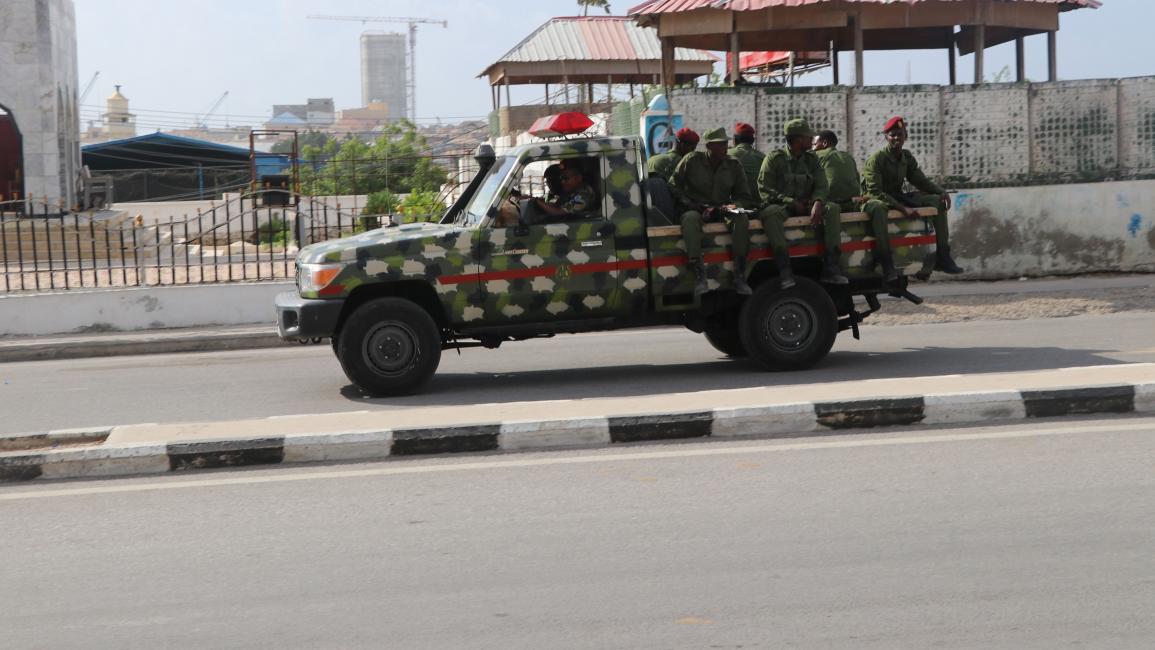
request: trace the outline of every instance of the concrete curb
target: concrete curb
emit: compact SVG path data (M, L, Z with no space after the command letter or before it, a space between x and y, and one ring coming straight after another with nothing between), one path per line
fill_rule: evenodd
M201 332L178 335L153 332L146 334L105 335L72 339L39 340L34 338L11 341L0 341L0 363L133 355L254 349L291 345L279 338L274 329L268 331L222 332L218 333Z
M847 434L855 430L886 426L979 423L1072 415L1118 413L1155 413L1155 382L1150 383L1085 386L1048 390L975 392L902 397L871 398L834 402L797 403L686 412L641 413L627 416L507 421L439 427L325 432L253 438L138 444L0 453L0 482L137 475L287 463L382 460L394 456L415 456L477 452L593 447L623 443L712 437L729 438L748 436L779 438Z

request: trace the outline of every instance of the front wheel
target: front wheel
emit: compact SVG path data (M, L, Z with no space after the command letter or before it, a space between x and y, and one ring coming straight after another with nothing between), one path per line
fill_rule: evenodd
M349 316L335 342L335 351L345 374L354 384L373 397L384 397L411 394L423 386L432 376L439 364L441 353L441 340L437 325L425 310L408 300L397 298L380 298L361 305Z
M703 333L708 343L718 351L730 357L737 358L747 357L746 349L742 342L738 326L719 326L717 327L707 327Z
M838 328L836 308L826 291L813 281L802 277L796 279L796 285L788 289L780 289L775 282L764 282L743 307L740 319L741 340L750 357L773 369L804 369L812 366L826 356L833 345Z

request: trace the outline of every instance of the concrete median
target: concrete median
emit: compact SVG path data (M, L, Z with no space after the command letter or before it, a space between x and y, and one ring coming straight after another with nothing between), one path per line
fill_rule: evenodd
M614 399L480 405L472 407L417 408L387 413L367 411L320 415L316 414L228 422L136 425L108 428L107 440L85 443L65 436L60 439L75 446L0 452L0 481L125 476L292 463L371 461L407 456L601 447L633 443L716 438L789 438L870 433L882 428L977 424L1074 415L1155 413L1155 364L1123 364L1108 366L970 376L955 393L911 394L911 387L929 385L928 377L874 383L852 382L808 385L814 400L799 400L793 387L718 391ZM1076 376L1086 383L1068 384ZM548 410L549 417L534 416Z

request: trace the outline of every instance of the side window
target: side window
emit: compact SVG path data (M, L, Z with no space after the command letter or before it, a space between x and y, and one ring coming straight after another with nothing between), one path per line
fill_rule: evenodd
M523 213L530 224L582 221L604 218L604 195L602 191L602 159L600 155L541 158L525 164L511 186L509 200L503 201L499 216L492 224L496 227L508 227L516 224Z

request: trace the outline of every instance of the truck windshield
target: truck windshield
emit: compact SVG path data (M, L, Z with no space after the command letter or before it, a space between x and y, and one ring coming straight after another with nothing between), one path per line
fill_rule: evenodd
M475 227L483 220L496 195L516 161L513 157L502 157L497 159L489 171L485 179L459 218L458 223L468 227Z

